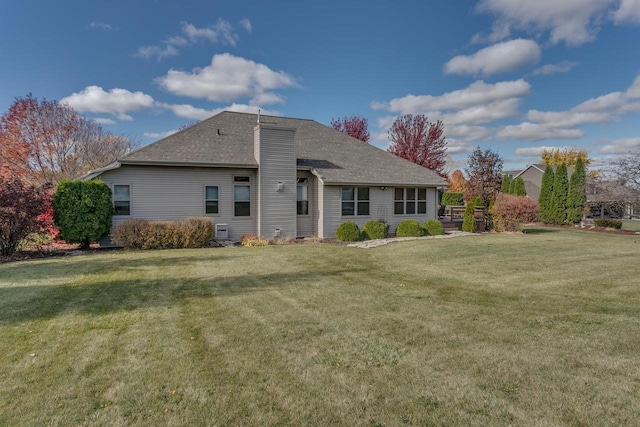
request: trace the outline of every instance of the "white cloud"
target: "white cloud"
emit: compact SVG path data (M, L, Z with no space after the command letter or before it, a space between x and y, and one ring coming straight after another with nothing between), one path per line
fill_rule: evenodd
M450 138L460 139L464 141L473 141L478 140L485 139L491 136L492 131L483 126L461 125L455 125L451 126L445 126L445 137Z
M488 104L475 106L452 113L444 114L434 113L430 114L436 119L441 119L446 124L456 125L459 124L477 124L488 123L514 116L518 114L518 106L521 101L517 98L512 98L508 99L495 101Z
M112 31L117 31L117 28L116 28L111 25L107 23L95 21L92 21L88 26L88 28L92 29L96 29Z
M184 118L195 120L203 120L223 111L230 111L257 114L259 107L250 105L234 103L228 106L209 110L201 108L195 107L189 104L176 104L158 103L157 106L172 111L177 116ZM279 116L282 114L274 110L261 109L261 113L266 115Z
M216 45L216 44L236 46L239 39L239 37L233 25L224 19L218 19L216 24L200 28L188 22L181 22L181 35L175 36L170 36L159 45L141 46L134 55L146 59L150 59L154 58L159 61L165 58L177 56L180 48L202 42L207 42ZM247 31L251 32L251 22L246 18L239 22Z
M501 100L524 96L530 93L530 84L522 79L512 81L507 81L489 84L481 80L472 83L466 88L449 92L439 96L425 95L408 95L404 97L392 99L389 103L373 102L370 106L375 109L383 109L404 114L419 114L428 111L451 110L458 110L486 104Z
M134 56L146 59L152 59L154 58L159 61L162 59L170 57L177 56L179 53L178 49L172 45L165 45L164 47L154 46L143 46L138 49Z
M248 18L243 18L239 23L247 32L251 33L252 31L252 24Z
M103 125L112 125L116 123L116 121L112 119L108 118L94 118L96 119L92 119L97 123Z
M571 61L565 60L555 64L548 64L541 67L537 69L532 72L533 75L551 75L559 73L564 73L568 72L575 67L579 63Z
M621 0L619 9L614 13L614 21L616 24L631 23L640 23L640 0Z
M611 119L609 114L596 112L582 112L573 110L567 111L546 111L530 110L527 114L527 119L533 122L549 125L558 128L572 128L591 123L599 123L601 124L609 122Z
M522 39L517 39L498 43L480 50L471 56L461 55L453 58L444 65L444 73L449 74L476 75L490 75L513 71L538 62L540 60L541 52L540 48L535 41Z
M628 88L625 94L628 99L640 99L640 75L638 75L631 86Z
M514 149L514 154L519 156L528 157L535 157L540 158L543 151L548 150L553 150L559 147L543 146L538 146L536 147L522 147Z
M584 136L584 132L578 129L567 129L555 128L549 125L526 122L524 122L517 125L506 126L499 128L496 134L497 139L510 139L536 141L548 139L577 139Z
M208 41L212 44L224 44L234 46L236 46L239 37L232 24L222 19L219 19L214 25L207 27L199 28L194 25L187 22L181 22L181 30L184 36L185 36L193 43L204 41Z
M252 104L261 101L268 101L268 103L282 102L282 98L270 91L298 86L294 78L283 71L274 71L265 65L226 53L214 55L209 66L202 68L197 68L190 72L171 70L164 76L155 80L164 90L174 94L196 98L202 98L219 102L230 101L245 98L251 98Z
M107 92L98 86L93 85L85 87L81 92L72 94L60 100L60 103L69 105L79 112L102 113L112 114L121 120L132 120L131 116L125 113L150 108L154 106L154 101L152 97L139 91L135 92L131 92L125 89L117 88L112 89Z
M600 152L604 154L625 154L640 146L640 138L629 138L627 139L617 139L606 145L601 148Z
M608 10L618 0L481 0L478 5L478 11L496 15L496 22L535 34L550 31L550 41L554 44L562 42L571 46L577 46L593 40L598 32L600 22Z
M490 43L492 44L509 38L511 34L511 30L509 24L505 22L495 21L492 27L492 32L486 36L480 33L476 34L472 37L471 44L477 44Z
M149 138L157 139L161 139L171 135L179 131L179 129L173 129L175 130L171 130L163 132L147 132L143 133L143 136Z

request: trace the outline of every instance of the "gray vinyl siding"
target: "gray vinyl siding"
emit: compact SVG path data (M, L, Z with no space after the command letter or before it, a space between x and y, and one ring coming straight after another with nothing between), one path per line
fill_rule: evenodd
M427 213L420 215L394 215L394 191L393 187L387 187L384 191L378 186L369 187L370 206L369 215L365 216L342 216L341 190L342 186L324 186L322 190L323 196L323 209L324 219L322 223L323 237L334 237L336 230L341 223L348 221L353 221L361 228L370 220L381 220L389 223L389 233L394 234L398 224L405 219L415 219L421 224L429 218L437 218L437 192L435 188L427 188ZM368 187L365 185L360 185L360 187Z
M179 220L191 217L210 217L214 223L224 223L228 225L230 239L239 240L242 234L256 233L257 188L255 170L250 169L203 168L130 166L124 165L119 168L105 172L99 178L111 187L115 184L130 185L131 195L131 214L127 216L113 216L114 226L123 221L134 218L141 218L153 220ZM251 217L234 217L233 176L249 176L251 180ZM219 186L219 215L206 215L204 203L204 186Z
M280 228L282 237L296 237L296 187L295 129L291 129L271 127L260 125L255 127L256 137L256 142L255 154L260 156L256 159L259 165L258 174L258 233L269 239L275 237L275 230ZM284 184L283 191L276 191L280 182Z
M308 215L297 215L297 237L305 237L312 236L317 234L317 219L319 214L318 209L317 196L317 180L310 172L304 171L300 171L296 174L298 178L308 178Z

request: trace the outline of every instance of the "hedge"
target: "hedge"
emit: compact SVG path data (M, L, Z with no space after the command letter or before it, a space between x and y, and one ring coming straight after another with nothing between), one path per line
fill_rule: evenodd
M208 218L189 218L183 221L151 221L143 219L133 219L125 221L116 226L111 236L111 240L116 244L126 248L145 249L173 249L206 247L213 234L213 222Z
M428 219L422 226L425 232L425 234L433 236L440 235L445 235L443 224L439 221L435 219Z
M358 241L362 240L362 236L358 226L355 222L347 221L339 226L336 231L336 239L343 241Z
M463 194L461 193L443 193L442 196L440 204L443 206L462 206L464 205Z

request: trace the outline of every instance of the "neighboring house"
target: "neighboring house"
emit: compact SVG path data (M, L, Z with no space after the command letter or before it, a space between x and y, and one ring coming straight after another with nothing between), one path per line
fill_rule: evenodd
M512 176L513 179L520 177L523 179L527 196L534 200L538 201L541 189L542 179L546 166L543 164L533 164L526 167L526 168ZM573 171L572 167L567 167L567 174L569 179ZM557 166L551 166L555 174Z
M114 225L131 218L143 218L153 220L170 220L207 216L216 224L226 224L229 239L238 240L244 234L252 233L269 238L310 236L333 237L338 226L349 219L361 227L371 219L386 221L392 234L400 221L413 218L420 222L437 217L437 192L448 184L434 172L311 120L228 112L223 112L129 154L113 163L86 175L84 179L100 179L111 186L116 214L113 218Z

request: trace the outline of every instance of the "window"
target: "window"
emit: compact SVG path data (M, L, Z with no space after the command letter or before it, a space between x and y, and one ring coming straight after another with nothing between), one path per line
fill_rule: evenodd
M369 215L369 187L342 187L342 216L365 216Z
M205 186L205 214L219 214L219 205L218 186Z
M306 178L298 178L297 183L297 215L308 215L308 185L307 187L308 179Z
M130 185L113 185L113 200L115 212L115 215L130 215Z
M394 214L401 215L426 214L427 202L426 204L427 193L426 188L394 188Z
M251 216L251 206L250 197L251 193L250 188L250 177L244 176L236 176L234 179L234 216Z

